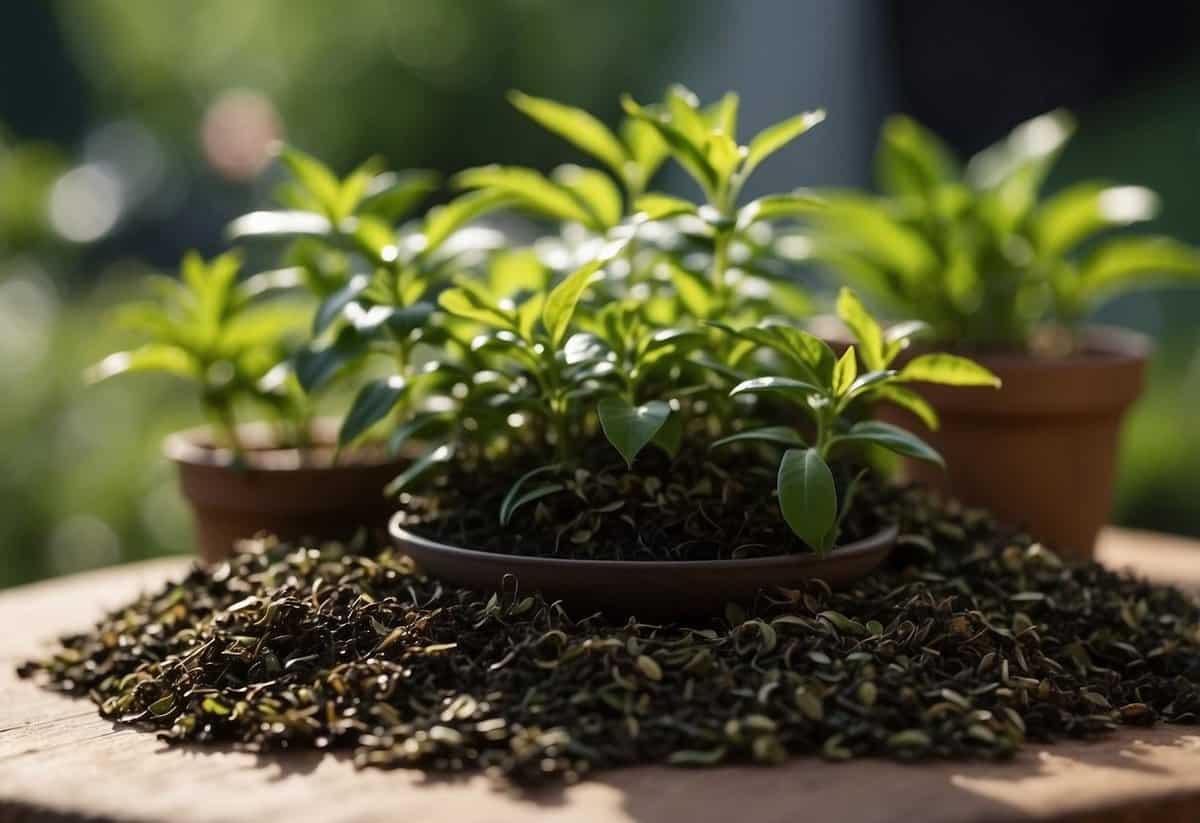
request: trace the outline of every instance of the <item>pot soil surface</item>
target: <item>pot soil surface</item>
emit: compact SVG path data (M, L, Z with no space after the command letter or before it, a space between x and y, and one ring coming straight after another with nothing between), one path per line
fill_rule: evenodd
M59 690L90 697L106 717L160 731L172 742L232 741L254 750L349 749L359 765L453 771L484 769L522 783L577 779L591 770L643 763L777 762L785 757L1004 758L1030 740L1101 735L1123 723L1196 722L1200 714L1200 606L1175 589L1147 584L1088 563L1066 563L978 511L936 504L918 491L895 491L882 503L904 533L888 568L840 593L814 582L802 590L768 591L749 611L736 608L691 625L662 625L573 615L534 596L473 593L418 576L408 558L366 545L293 546L269 541L131 602L19 671Z

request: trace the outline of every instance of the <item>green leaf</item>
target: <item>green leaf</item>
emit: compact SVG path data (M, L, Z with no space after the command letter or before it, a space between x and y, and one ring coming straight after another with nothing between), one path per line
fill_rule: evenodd
M675 157L680 164L697 182L705 192L710 194L716 191L719 183L718 176L706 157L702 144L698 145L685 131L642 107L627 95L622 98L622 104L627 114L640 119L648 125L654 128L672 150Z
M388 172L376 176L371 182L357 208L358 213L376 216L393 222L408 216L431 194L438 189L440 177L436 172L427 170L410 170L399 173Z
M939 353L918 356L905 365L899 373L899 380L910 382L927 382L955 386L985 386L1000 387L1001 380L984 367L967 358L948 354Z
M851 344L838 360L834 369L832 386L834 394L839 397L844 396L851 388L857 377L857 357L855 347Z
M1089 254L1080 267L1080 284L1083 298L1095 299L1102 295L1140 285L1147 285L1149 281L1200 277L1200 250L1186 244L1164 237L1115 238L1097 247Z
M262 238L289 240L309 238L328 242L334 238L333 224L325 217L317 213L305 211L256 211L241 216L232 221L226 228L226 236L232 241Z
M925 322L916 320L898 323L888 328L884 333L884 365L889 367L896 357L910 345L912 340L932 337L934 333L932 326Z
M564 339L579 300L597 272L602 268L607 260L593 260L570 274L548 294L542 312L543 324L550 336L552 344L556 350Z
M824 394L824 390L819 386L805 381L784 377L759 377L743 381L738 384L729 392L730 397L746 393L776 393L806 396Z
M914 415L919 419L931 430L936 431L939 427L939 419L933 407L920 395L905 387L893 384L889 384L878 388L875 395L879 400L890 402Z
M355 398L342 424L338 437L339 448L343 448L351 444L375 424L387 416L407 390L409 384L400 376L393 377L374 380L364 385Z
M765 321L759 325L736 330L720 323L708 323L726 332L774 350L788 358L811 377L812 382L824 384L831 382L836 356L828 345L814 335L790 325Z
M439 297L439 306L452 315L503 329L516 331L516 324L513 318L497 307L488 305L482 296L467 288L460 287L446 290Z
M710 129L722 132L736 141L737 137L738 114L740 103L740 97L734 92L727 92L720 100L703 110L703 116Z
M826 537L831 533L837 517L837 492L831 471L816 448L788 449L783 456L778 473L778 491L781 511L790 529L821 556L827 553Z
M428 255L437 250L445 241L466 224L490 212L510 205L514 198L505 192L487 190L467 193L456 198L450 202L431 210L425 221L424 228L425 243L422 253Z
M509 95L509 100L516 108L546 129L555 133L602 162L620 176L624 177L626 163L631 159L620 140L599 120L585 110L566 105L547 99L534 97L514 90Z
M883 385L895 380L898 374L895 370L881 370L864 373L858 376L850 385L844 394L844 401L849 401L871 390L877 390Z
M661 220L686 214L693 215L697 212L697 206L688 200L660 193L651 192L638 198L634 205L634 210L638 213L644 215L647 220Z
M395 496L405 489L416 479L434 466L451 460L455 452L453 444L447 443L432 449L415 461L404 471L390 482L383 491L384 496Z
M333 172L315 158L293 147L285 146L280 151L279 157L292 175L322 208L326 217L335 222L339 219L338 210L341 191L341 185Z
M511 198L515 205L552 219L578 222L595 230L601 230L605 228L597 216L591 210L580 204L568 189L552 181L536 171L527 168L492 164L459 172L453 179L456 186L467 189L481 189Z
M178 346L156 343L150 343L133 350L115 353L105 358L85 372L85 379L89 382L97 382L120 374L136 372L162 372L189 379L197 380L202 378L199 364L191 354Z
M621 193L613 182L611 177L603 172L574 165L566 165L557 167L552 174L552 179L573 195L589 211L596 216L602 229L606 230L617 225L623 217L624 207Z
M886 120L881 130L880 139L875 158L876 172L880 187L889 194L929 197L941 185L961 177L961 169L951 150L936 135L907 116L895 115Z
M880 421L865 421L853 425L846 434L834 437L829 448L846 443L868 443L876 445L898 454L936 464L944 468L945 464L943 458L932 447L919 437L900 427Z
M683 439L684 429L682 416L678 414L671 414L652 439L652 443L660 448L674 459L678 455Z
M511 520L512 515L521 506L553 492L545 491L530 499L521 495L521 491L526 483L533 478L546 474L556 472L562 469L562 464L552 464L536 468L526 473L516 480L509 489L501 503L499 515L499 521L502 526L507 526ZM562 484L547 484L538 488L543 489L553 486L555 491L563 489Z
M776 220L784 218L811 215L820 211L824 206L824 201L819 195L800 189L787 194L777 194L764 196L750 202L737 211L736 227L743 230L755 222Z
M1061 256L1095 233L1106 229L1149 220L1157 215L1159 204L1158 198L1151 190L1138 186L1109 186L1103 183L1091 181L1070 186L1047 199L1033 214L1031 229L1038 252L1046 258L1052 259Z
M342 328L331 344L318 348L306 347L294 354L293 366L296 377L305 392L311 393L326 383L349 363L359 359L367 353L366 341L352 328Z
M785 426L769 426L744 431L722 438L712 443L710 448L716 448L733 443L749 441L758 441L769 442L794 447L802 447L806 445L805 441L798 431L791 427Z
M621 137L635 164L635 168L628 168L624 177L638 191L644 188L655 175L670 154L670 148L655 128L641 120L631 117L624 120L621 127Z
M620 397L607 396L599 399L597 409L601 425L606 437L631 467L636 456L652 440L671 414L670 406L664 401L653 401L636 407Z
M842 288L838 295L836 307L837 315L853 333L858 342L860 355L865 366L871 370L881 370L887 365L885 361L883 330L849 288Z
M718 301L709 280L698 274L685 269L672 259L667 259L666 263L677 295L687 312L696 318L703 319L709 317L718 305Z
M371 283L371 276L364 273L352 275L345 285L331 294L321 302L317 309L313 322L312 331L313 335L320 335L334 323L341 315L346 306L367 290Z
M770 156L824 120L825 110L815 110L800 114L764 129L751 140L741 173L743 179L749 177L758 166Z

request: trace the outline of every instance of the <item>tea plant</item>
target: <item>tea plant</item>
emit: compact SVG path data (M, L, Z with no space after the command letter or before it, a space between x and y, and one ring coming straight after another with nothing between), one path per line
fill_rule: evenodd
M775 352L796 376L765 376L748 379L732 388L730 396L771 393L783 396L800 409L813 425L811 439L792 426L775 425L745 430L716 441L713 446L756 440L788 446L779 463L777 491L783 516L794 533L819 554L826 554L837 541L840 523L851 506L861 474L854 479L840 498L829 462L850 448L871 445L905 456L945 466L940 455L922 439L904 429L882 421L868 420L853 422L852 409L886 397L918 412L929 423L937 422L931 407L903 384L921 382L960 386L999 386L999 380L986 369L968 359L948 354L921 354L898 369L890 368L913 337L924 329L920 324L902 324L885 332L852 292L843 288L837 303L838 314L851 331L858 345L849 345L839 358L823 340L792 326L769 322L738 330L721 326L728 333Z
M204 411L213 421L222 440L240 453L234 413L241 400L267 408L278 420L292 427L288 439L302 441L306 432L307 401L285 364L292 344L299 337L310 308L294 300L265 300L270 293L296 286L295 272L287 270L265 272L240 281L241 257L232 251L207 262L194 252L183 257L180 279L153 276L149 281L157 295L156 299L132 303L119 310L118 324L147 338L142 346L110 355L89 370L91 380L104 380L120 374L140 372L163 372L186 380L198 386Z
M385 172L377 161L369 161L341 181L319 161L291 147L283 147L279 156L292 175L279 194L288 211L251 213L233 222L229 234L239 241L268 238L294 242L289 257L305 274L304 282L320 301L312 323L313 342L295 355L295 371L305 392L315 392L339 376L364 370L367 359L389 363L386 373L362 384L337 436L341 448L350 445L396 409L401 420L416 388L434 382L440 372L414 360L414 350L420 343L438 343L444 339L434 320L436 292L448 285L455 274L483 259L481 255L504 244L502 236L491 230L466 228L470 222L512 200L501 192L469 193L399 226L437 187L437 176L428 171ZM398 448L402 438L393 438L393 448Z
M1066 112L1054 111L1019 125L1006 138L971 158L964 168L938 137L906 116L891 117L883 126L876 155L879 196L847 191L825 192L826 208L814 215L816 233L783 243L795 255L824 259L849 281L883 301L899 315L924 319L941 342L993 347L1024 347L1048 320L1075 335L1090 312L1112 296L1159 279L1200 276L1200 251L1166 237L1122 235L1099 240L1103 232L1152 219L1158 210L1158 198L1149 189L1088 180L1043 198L1042 185L1075 128Z

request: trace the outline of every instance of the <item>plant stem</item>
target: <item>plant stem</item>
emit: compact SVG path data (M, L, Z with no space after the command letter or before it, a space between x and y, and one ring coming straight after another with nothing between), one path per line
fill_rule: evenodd
M718 230L714 237L714 243L711 276L713 282L714 292L717 296L720 307L724 310L727 301L725 276L728 265L728 248L731 236L728 231Z

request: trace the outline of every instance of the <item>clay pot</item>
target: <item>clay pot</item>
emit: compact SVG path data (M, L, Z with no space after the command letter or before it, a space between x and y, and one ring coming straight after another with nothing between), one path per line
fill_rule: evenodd
M836 548L824 559L809 553L737 560L697 561L611 561L515 556L457 547L430 540L403 528L403 511L393 518L388 528L394 545L411 556L424 571L445 581L482 591L509 590L515 585L520 592L539 592L550 600L560 600L576 616L599 612L661 619L718 614L727 602L751 603L761 589L796 588L817 577L835 587L843 587L871 573L889 556L899 532L893 525L868 538Z
M910 415L895 408L881 410L881 417L909 428L927 440L945 457L948 471L916 461L906 461L905 475L972 505L989 509L1003 519L1027 529L1036 538L1068 557L1091 559L1099 531L1111 512L1120 426L1125 413L1142 391L1150 344L1139 334L1098 326L1087 330L1081 353L1057 358L1039 358L1025 354L967 354L997 374L1003 382L1001 389L915 386L938 410L942 427L932 433Z
M203 563L217 562L230 556L236 541L267 532L285 540L314 539L348 539L365 526L383 531L396 504L384 497L382 489L410 462L402 457L393 458L376 451L360 450L343 453L336 464L333 460L337 421L322 420L314 422L310 449L279 448L273 427L266 424L244 424L237 429L245 455L243 466L235 465L230 450L214 447L210 428L204 427L176 433L166 438L165 453L178 467L181 489L194 514L196 544Z

